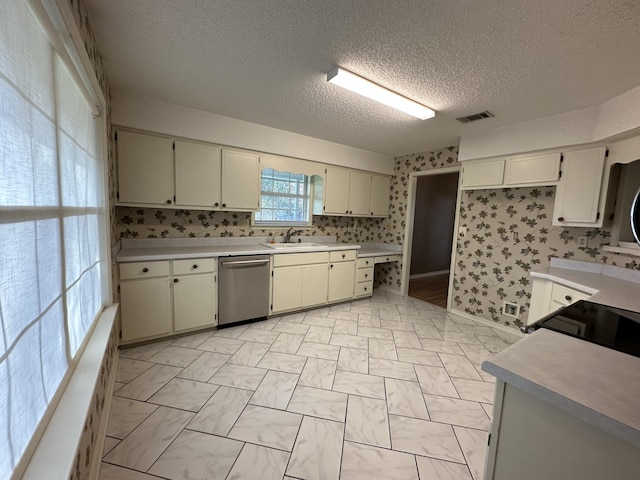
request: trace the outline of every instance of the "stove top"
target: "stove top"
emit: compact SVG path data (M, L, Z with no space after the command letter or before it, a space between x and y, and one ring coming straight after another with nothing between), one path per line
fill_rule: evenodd
M586 301L580 301L553 313L536 323L535 328L545 328L581 339L632 355L640 357L640 313Z

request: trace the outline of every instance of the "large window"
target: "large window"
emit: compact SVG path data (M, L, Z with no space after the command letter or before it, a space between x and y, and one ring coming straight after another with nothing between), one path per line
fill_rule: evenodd
M82 350L83 345L106 301L105 208L103 185L104 162L102 158L104 131L101 120L93 115L96 106L86 104L85 96L74 81L76 77L61 59L24 0L3 0L0 4L0 389L0 478L9 478L21 459Z
M279 172L273 169L263 169L261 177L261 209L255 214L254 221L255 225L270 226L302 226L310 224L310 189L309 178L304 175L285 172Z

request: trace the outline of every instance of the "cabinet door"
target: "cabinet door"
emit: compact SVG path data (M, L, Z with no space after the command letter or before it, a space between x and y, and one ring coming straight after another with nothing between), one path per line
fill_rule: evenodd
M470 189L475 188L489 188L502 186L503 180L504 168L505 160L491 160L469 163L463 163L462 178L462 188Z
M302 282L301 305L303 308L327 303L328 289L328 277L329 273L328 266L325 262L324 264L310 265L302 267L303 271L302 276Z
M349 197L350 175L349 170L340 168L327 167L326 171L324 195L324 214L330 214L347 215L349 211Z
M521 185L554 182L559 179L559 175L561 154L559 152L550 154L521 157L510 158L506 160L504 185Z
M215 278L213 274L205 274L201 275L192 275L173 277L174 329L177 332L202 327L212 326L215 325L216 302L216 290Z
M221 152L220 148L202 144L180 141L175 141L175 202L176 206L218 207L220 202L220 174Z
M390 196L390 177L377 175L372 175L370 202L370 214L374 216L389 216Z
M299 308L301 307L302 289L303 267L298 266L288 267L274 268L273 272L272 289L272 313Z
M599 218L598 212L602 179L604 170L605 152L605 146L566 152L562 163L562 174L556 192L552 224L562 226L600 226L603 220Z
M355 261L349 261L345 262L330 263L329 276L329 287L328 298L329 302L344 300L353 298L354 294L355 278Z
M256 154L226 150L222 150L222 164L221 187L222 188L221 207L229 209L247 211L256 211L259 207L259 200L260 196L258 155Z
M125 203L158 205L169 205L173 203L173 143L171 139L163 137L124 131L117 131L118 196L118 203Z
M172 321L169 281L168 277L121 282L121 306L122 338L123 342L127 342L164 335L171 333Z
M349 201L349 215L370 215L369 207L371 191L371 175L366 173L352 171L350 174Z

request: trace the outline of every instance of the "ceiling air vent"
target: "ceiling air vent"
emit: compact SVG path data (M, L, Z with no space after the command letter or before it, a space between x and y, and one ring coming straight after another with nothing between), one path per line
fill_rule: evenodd
M476 114L474 114L464 117L457 118L457 120L464 124L483 119L488 118L495 117L492 113L488 111L484 111Z

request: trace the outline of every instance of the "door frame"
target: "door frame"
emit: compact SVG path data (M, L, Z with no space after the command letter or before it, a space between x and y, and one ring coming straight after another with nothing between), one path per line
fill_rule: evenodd
M450 266L449 270L450 274L447 299L447 310L450 310L452 296L454 275L453 275L456 259L457 244L459 235L456 233L459 229L459 218L461 198L462 170L461 166L440 168L414 172L409 174L407 205L405 224L401 281L401 295L408 296L413 234L416 201L417 181L418 177L434 175L441 175L454 173L458 173L458 186L456 194L456 201L451 258Z

